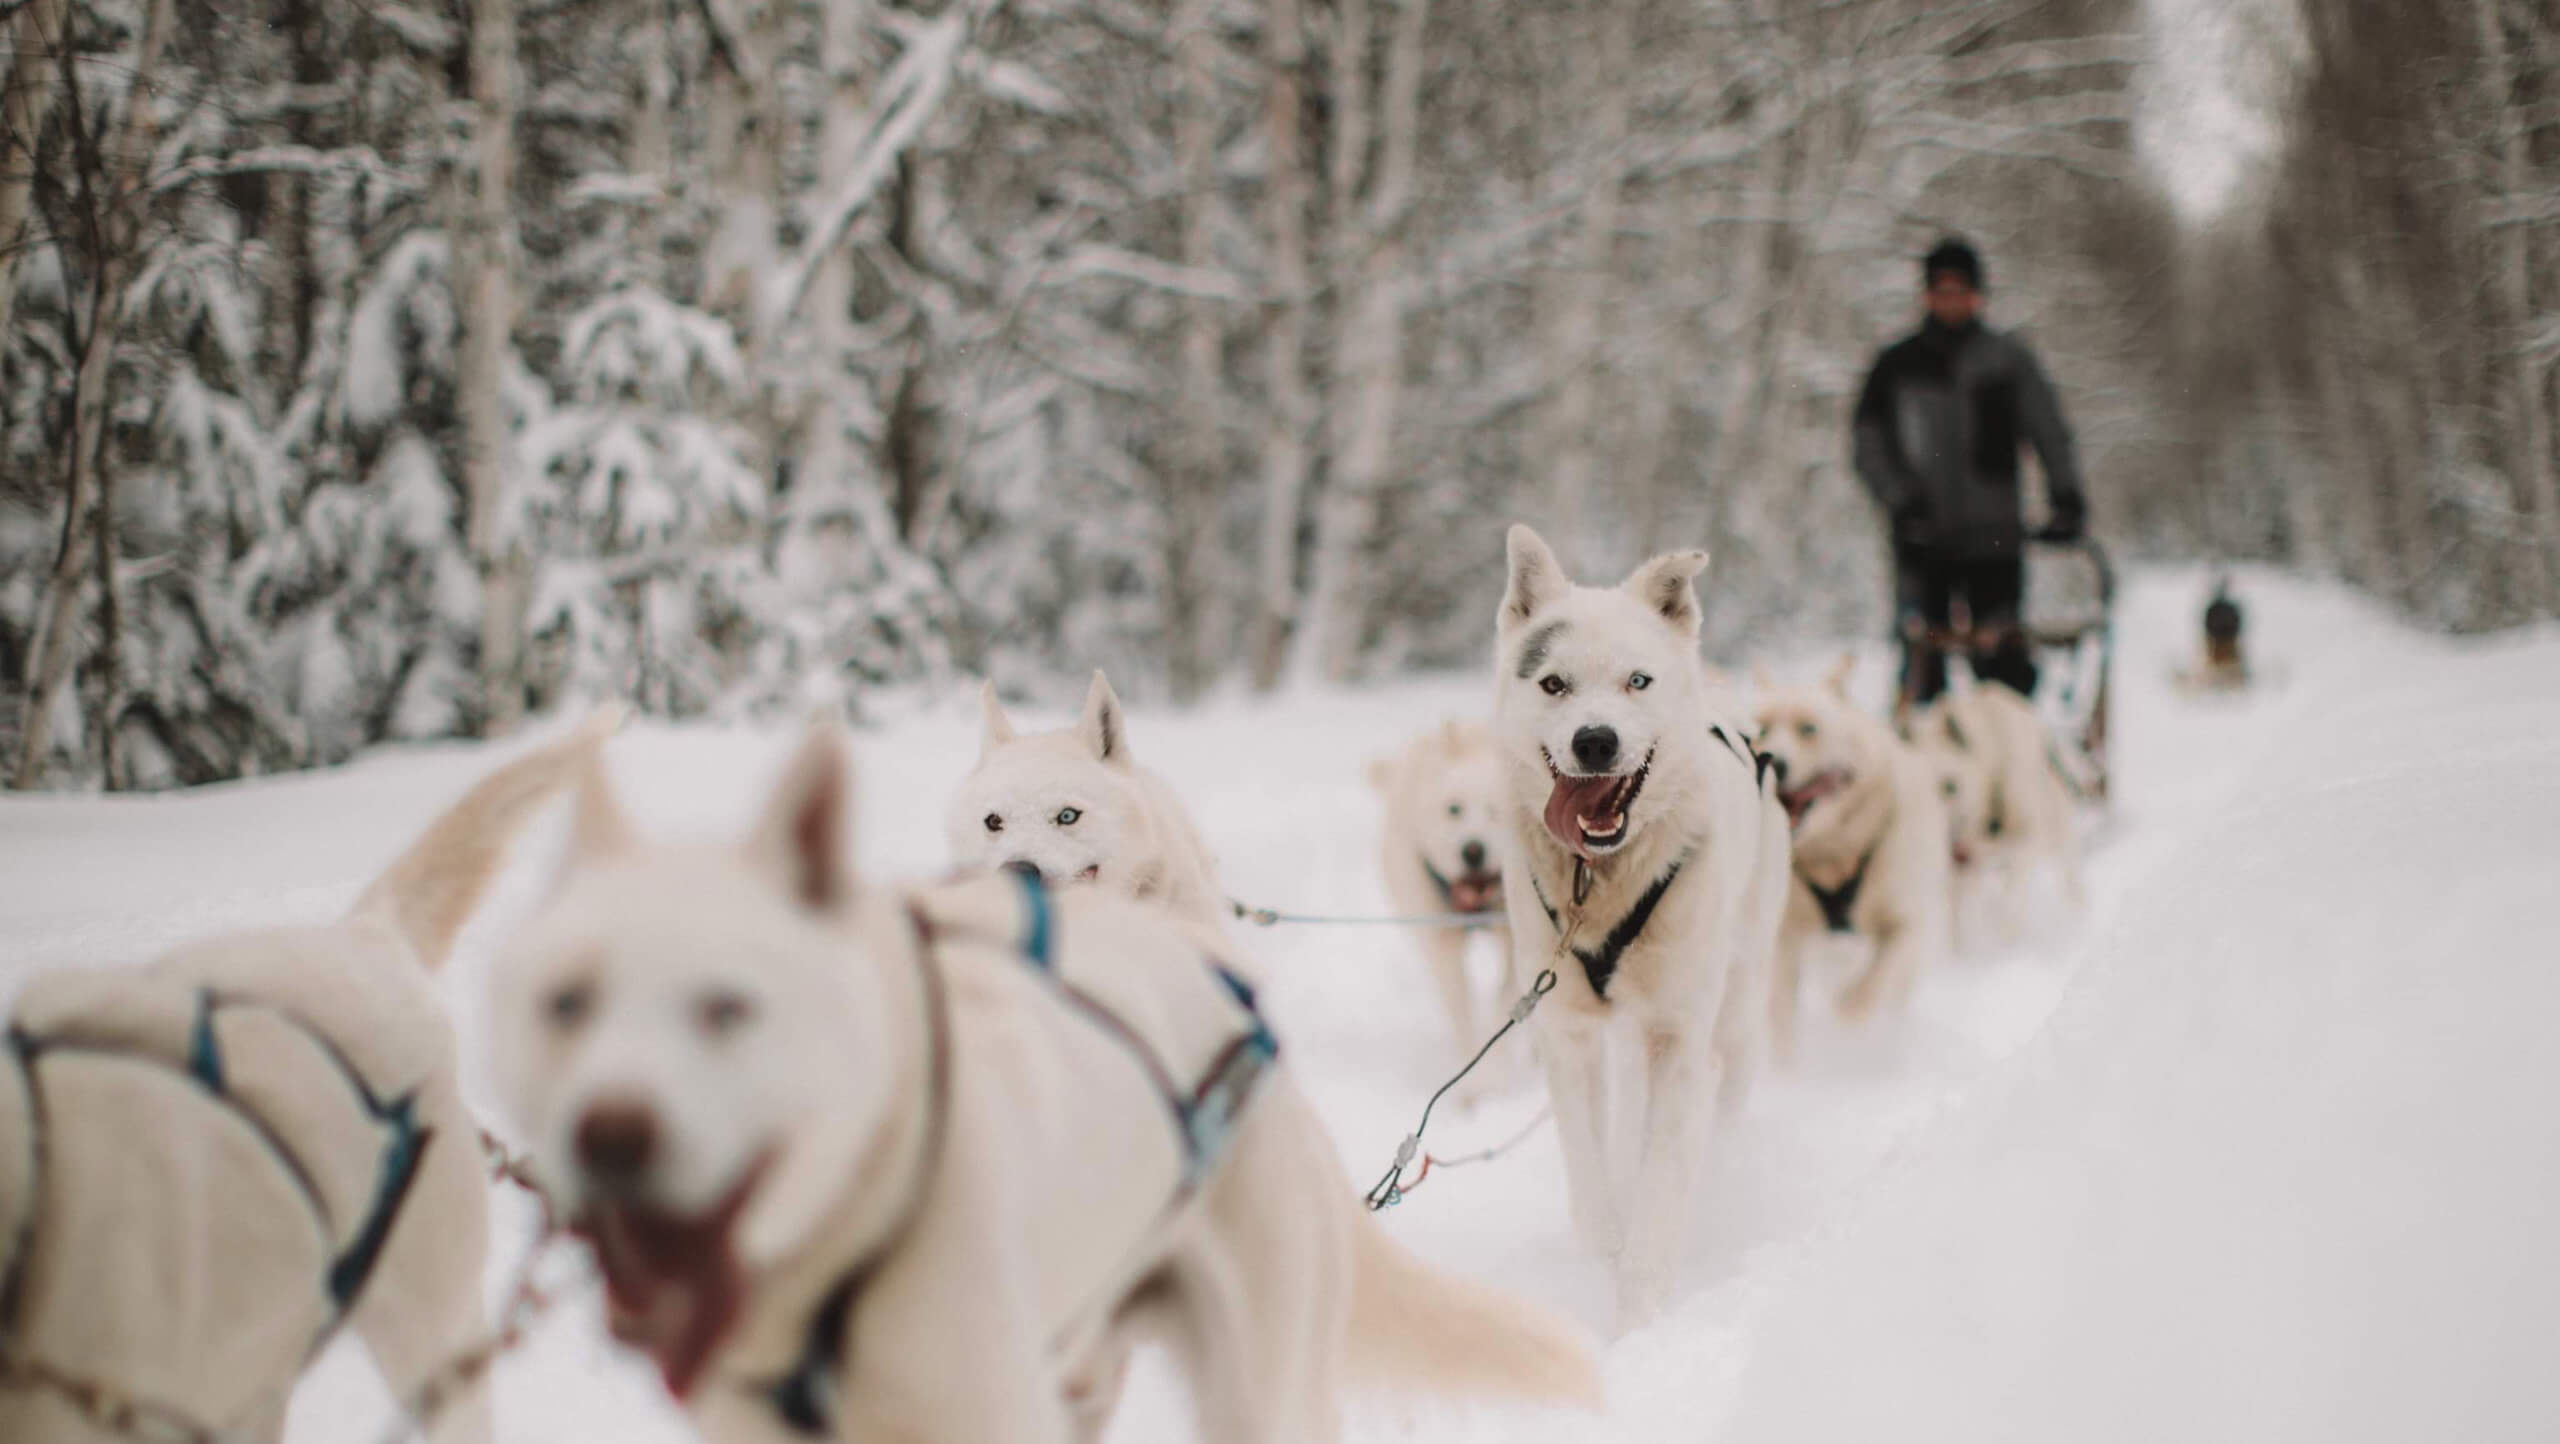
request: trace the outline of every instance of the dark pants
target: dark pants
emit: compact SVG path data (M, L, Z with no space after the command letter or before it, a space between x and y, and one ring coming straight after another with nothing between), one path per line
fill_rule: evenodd
M2019 622L2024 585L2024 563L2017 557L1976 560L1947 560L1904 556L1897 565L1897 629L1904 646L1903 695L1916 705L1931 701L1946 688L1946 669L1943 649L1915 630L1953 628L1960 598L1971 640L1947 645L1968 652L1975 675L2032 696L2038 672Z

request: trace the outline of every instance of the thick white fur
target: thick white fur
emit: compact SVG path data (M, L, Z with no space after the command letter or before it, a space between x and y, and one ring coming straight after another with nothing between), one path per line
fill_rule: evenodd
M1575 586L1534 531L1514 525L1508 537L1509 582L1497 625L1494 731L1505 778L1505 870L1516 985L1552 965L1559 983L1536 1017L1577 1229L1591 1246L1615 1260L1620 1325L1640 1324L1667 1303L1681 1262L1718 1099L1732 1107L1744 1098L1763 1038L1767 975L1788 876L1786 820L1743 748L1748 730L1738 707L1707 685L1697 652L1700 618L1693 580L1707 560L1698 550L1655 557L1615 589ZM1613 726L1628 757L1652 756L1649 777L1626 819L1626 841L1591 864L1592 888L1579 910L1572 905L1573 856L1542 823L1552 784L1548 758L1566 759L1578 727ZM1669 867L1685 855L1686 864L1620 962L1604 996L1595 993L1540 902L1553 905L1575 945L1595 946ZM1546 656L1523 676L1523 648L1544 632ZM1564 696L1549 696L1540 683L1551 674L1570 685ZM1639 670L1651 684L1630 691Z
M2044 724L2032 704L2002 684L1977 682L1944 693L1911 721L1910 737L1944 773L1958 858L1956 884L1979 892L2006 937L2015 937L2022 924L2026 890L2038 869L2049 867L2059 876L2066 900L2075 908L2085 901L2081 848L2072 801L2054 762Z
M1433 877L1458 880L1468 873L1467 847L1485 848L1488 868L1499 868L1502 845L1502 776L1488 728L1452 720L1414 740L1393 757L1373 761L1368 778L1386 806L1380 852L1382 876L1398 915L1420 917L1451 913L1453 903ZM1482 1045L1491 1023L1469 983L1465 964L1471 931L1453 927L1413 929L1413 937L1426 958L1461 1060ZM1510 949L1507 926L1488 929L1507 958Z
M17 999L12 1025L61 1046L38 1057L32 1098L16 1059L0 1059L0 1252L20 1244L17 1306L0 1331L0 1353L98 1383L236 1439L279 1438L288 1398L332 1312L322 1284L331 1258L370 1205L383 1145L344 1078L303 1028L324 1038L382 1099L413 1092L430 1138L415 1180L350 1319L396 1395L404 1398L484 1333L480 1280L487 1233L487 1177L475 1124L457 1089L452 1031L430 981L521 826L569 783L615 723L610 713L498 770L467 793L371 885L347 918L326 926L242 932L181 947L142 969L73 971L36 978ZM243 1005L216 1015L229 1092L293 1152L332 1208L326 1228L271 1146L232 1104L211 1096L182 1070L199 989ZM25 1444L114 1439L56 1393L0 1381L0 1439ZM486 1396L468 1388L438 1418L434 1439L461 1444L490 1437Z
M1054 883L1092 880L1123 896L1156 902L1197 921L1219 926L1232 915L1219 886L1215 858L1169 784L1134 759L1128 742L1125 712L1102 672L1095 672L1078 722L1067 730L1023 735L1016 732L989 683L982 691L983 734L980 760L953 797L945 818L954 861L974 869L1028 862Z
M1811 803L1793 829L1794 864L1771 999L1772 1032L1782 1059L1792 1055L1805 954L1830 930L1810 887L1839 888L1863 863L1865 871L1849 915L1853 935L1872 950L1867 967L1837 995L1838 1012L1853 1021L1904 1003L1918 977L1952 951L1949 824L1936 769L1902 743L1889 726L1856 708L1846 698L1847 659L1824 687L1765 688L1757 710L1758 747L1782 764L1782 787L1799 788L1826 771L1847 779L1836 792Z
M1111 1394L1133 1337L1160 1334L1191 1374L1205 1438L1244 1444L1335 1438L1341 1380L1363 1370L1408 1384L1580 1400L1595 1392L1592 1361L1574 1336L1523 1305L1423 1269L1361 1213L1328 1139L1282 1065L1266 1075L1221 1166L1187 1204L1167 1212L1172 1139L1163 1101L1119 1041L1068 1006L1010 945L947 934L924 956L910 908L932 911L949 892L899 893L857 880L847 862L851 783L842 743L825 727L812 733L744 846L674 848L637 839L599 783L587 793L571 861L549 906L504 953L493 979L502 1092L571 1209L591 1198L575 1141L583 1114L602 1104L651 1112L662 1146L637 1188L680 1212L726 1196L764 1160L729 1243L744 1274L744 1307L685 1404L714 1444L792 1438L755 1386L797 1355L815 1302L861 1257L879 1257L841 1352L836 1426L845 1439L1053 1444L1099 1429L1089 1396ZM1055 894L1060 973L1120 1002L1141 1034L1157 1038L1214 983L1206 964L1223 945L1215 931L1095 888ZM931 1148L926 966L948 982L951 1093L938 1151ZM702 1025L708 997L742 1000L728 1032ZM562 991L583 992L575 1024L559 1022Z

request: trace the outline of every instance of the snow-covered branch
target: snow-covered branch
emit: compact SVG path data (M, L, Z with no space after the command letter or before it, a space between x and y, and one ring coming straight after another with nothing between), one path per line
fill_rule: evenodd
M789 321L804 300L818 268L844 240L853 222L895 172L899 159L918 139L948 92L966 36L966 16L957 8L913 30L900 61L882 83L881 96L864 124L862 146L844 175L833 178L836 188L813 215L807 239L793 256L785 257L765 296L767 326L770 331Z

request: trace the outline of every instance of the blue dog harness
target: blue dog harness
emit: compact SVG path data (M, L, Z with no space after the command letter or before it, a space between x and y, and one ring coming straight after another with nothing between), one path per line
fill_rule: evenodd
M1206 965L1243 1012L1245 1027L1219 1050L1201 1078L1187 1085L1178 1080L1158 1049L1104 1003L1063 975L1058 968L1056 911L1044 881L1026 872L1006 871L1019 884L1024 918L1014 949L1031 970L1049 981L1061 1002L1113 1038L1146 1073L1169 1112L1183 1154L1180 1180L1164 1211L1169 1215L1184 1205L1227 1156L1239 1118L1278 1054L1278 1042L1261 1014L1253 987L1231 969L1211 958ZM838 1368L843 1358L853 1310L872 1275L905 1228L894 1227L888 1240L852 1268L827 1292L804 1330L801 1349L791 1370L761 1387L767 1401L792 1432L811 1439L832 1438ZM931 1026L938 1035L948 1026L938 969L928 958L924 966ZM933 1039L934 1093L947 1096L948 1040ZM920 948L930 953L936 930L921 910L914 910ZM927 1121L937 1151L942 1124L938 1118Z
M231 1092L216 1019L224 1010L260 1010L288 1024L331 1063L383 1137L374 1186L366 1211L327 1267L324 1283L335 1314L311 1347L315 1355L360 1299L412 1189L435 1131L419 1122L414 1091L387 1100L378 1095L333 1041L294 1013L260 1001L225 997L200 987L182 1056L173 1058L143 1046L76 1038L40 1036L14 1024L7 1033L8 1051L26 1086L30 1120L41 1158L42 1105L37 1064L48 1053L86 1053L121 1057L180 1070L211 1098L222 1104L257 1134L327 1228L331 1214L312 1167L267 1119ZM6 1334L13 1318L19 1274L39 1220L31 1214L0 1275L0 1337Z

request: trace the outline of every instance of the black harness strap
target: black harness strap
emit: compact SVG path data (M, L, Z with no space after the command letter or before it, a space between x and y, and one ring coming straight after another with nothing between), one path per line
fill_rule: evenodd
M1640 937L1654 912L1693 854L1685 852L1658 877L1595 949L1576 947L1571 951L1582 967L1595 996L1603 998L1625 951ZM1533 876L1532 889L1550 922L1561 933L1560 917Z
M1738 739L1719 724L1710 726L1711 733L1733 751L1739 760L1754 768L1756 783L1765 784L1773 765L1773 757L1759 752L1746 740Z
M1797 876L1818 904L1829 932L1846 934L1854 931L1851 917L1866 875L1881 840L1870 848L1847 877L1835 887L1826 889L1816 884L1798 869Z

